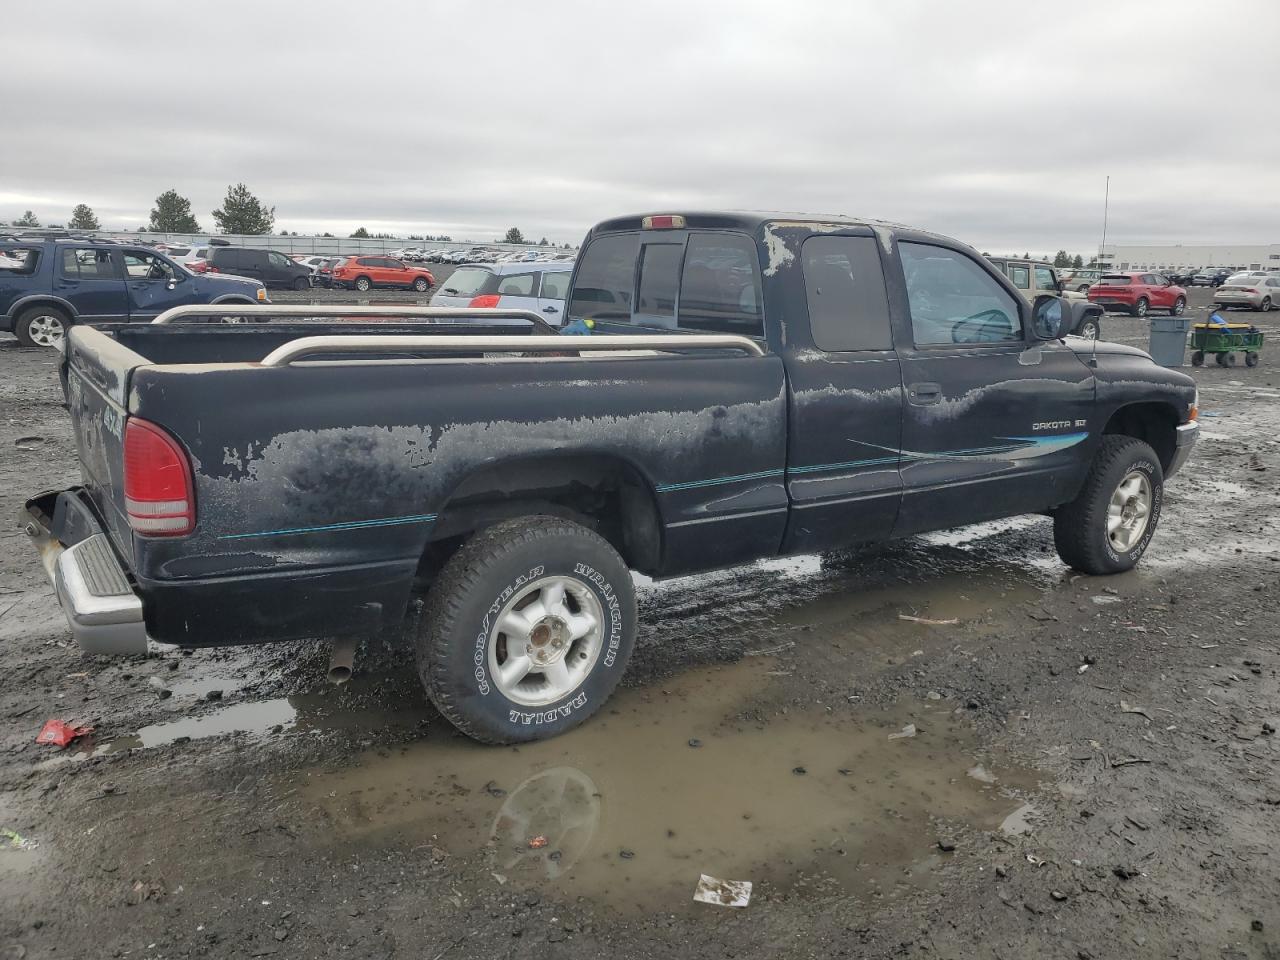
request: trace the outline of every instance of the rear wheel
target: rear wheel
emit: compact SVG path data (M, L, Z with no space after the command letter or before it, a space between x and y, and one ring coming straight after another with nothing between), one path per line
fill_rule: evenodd
M293 289L296 291L303 291L309 289L311 285L307 277L297 277L293 284Z
M1138 300L1132 310L1132 315L1138 318L1142 318L1147 315L1149 307L1149 301L1144 297Z
M1159 461L1150 445L1130 436L1106 435L1092 463L1083 488L1075 500L1059 508L1054 515L1054 543L1062 560L1075 569L1094 575L1118 573L1132 568L1146 551L1158 523L1163 495L1163 472Z
M1178 297L1175 302L1170 312L1172 316L1178 316L1182 315L1186 307L1186 300L1182 297Z
M1263 312L1269 312L1272 308L1272 301L1270 296L1266 296L1261 300L1260 309Z
M431 590L416 640L418 671L428 694L441 713L466 735L485 742L509 743L549 738L579 725L608 699L620 679L634 643L636 611L633 583L625 563L609 543L584 526L556 517L538 516L505 521L477 533L451 557Z
M56 347L64 340L70 321L66 313L55 307L43 305L30 308L19 316L14 327L14 332L19 342L25 346Z
M357 291L366 292L370 290L372 286L370 279L362 276L356 279L354 283L354 286Z

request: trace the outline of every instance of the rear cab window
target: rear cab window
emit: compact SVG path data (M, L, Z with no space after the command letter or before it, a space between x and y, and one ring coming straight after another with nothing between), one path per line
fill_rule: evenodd
M685 234L664 231L652 234L610 234L593 239L581 256L567 312L570 320L586 319L660 331L679 330L694 332L730 333L763 338L763 306L759 260L754 242L744 234L693 230Z

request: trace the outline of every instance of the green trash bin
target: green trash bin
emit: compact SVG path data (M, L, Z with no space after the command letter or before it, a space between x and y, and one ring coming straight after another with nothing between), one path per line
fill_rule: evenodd
M1192 322L1190 317L1185 315L1176 317L1153 317L1150 321L1150 335L1149 352L1156 363L1164 367L1173 368L1184 366L1187 341Z

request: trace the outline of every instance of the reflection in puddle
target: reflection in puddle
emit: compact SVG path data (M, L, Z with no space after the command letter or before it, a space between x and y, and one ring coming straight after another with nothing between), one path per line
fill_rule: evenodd
M769 683L768 664L753 659L728 667L693 670L657 689L624 690L591 723L555 740L506 749L481 746L459 737L417 742L392 753L369 750L349 770L308 773L300 791L317 812L320 829L344 842L416 846L428 841L481 866L504 882L531 886L553 881L566 893L646 909L672 910L687 902L701 873L790 887L799 881L870 893L926 884L936 866L937 817L994 829L1022 802L1011 789L965 776L974 763L975 735L946 701L916 703L852 718L817 707L766 715L743 706ZM888 735L910 722L919 730L913 739L890 741ZM1001 769L1000 783L1032 783L1027 774Z

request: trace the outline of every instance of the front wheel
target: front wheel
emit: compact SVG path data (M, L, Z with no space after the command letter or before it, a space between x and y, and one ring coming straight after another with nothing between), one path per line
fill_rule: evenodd
M1205 352L1198 350L1192 353L1191 360L1192 365L1196 367L1203 366L1205 359Z
M1186 301L1183 297L1178 297L1173 305L1170 312L1172 316L1179 316L1184 313L1186 306Z
M1154 450L1144 442L1128 436L1107 435L1094 458L1084 485L1076 499L1058 509L1054 516L1054 541L1060 558L1073 568L1092 575L1112 574L1132 569L1145 552L1158 524L1163 494L1163 470Z
M418 277L413 283L413 289L420 293L424 293L429 289L429 285L426 279L422 277Z
M1246 366L1251 368L1256 366L1259 361L1259 354L1256 352L1247 352L1245 355L1245 360Z
M360 292L368 292L372 286L370 279L366 277L361 277L356 280L354 285L356 290Z
M296 291L303 291L309 289L311 284L307 277L297 277L293 283L293 289Z
M1079 336L1088 340L1097 340L1100 336L1100 323L1098 317L1094 316L1090 316L1084 320L1080 327Z
M430 592L416 642L418 670L427 693L440 712L464 734L487 743L509 743L546 739L576 727L602 706L618 684L634 644L636 611L633 583L624 561L606 540L579 524L548 515L504 521L475 534L447 563Z

